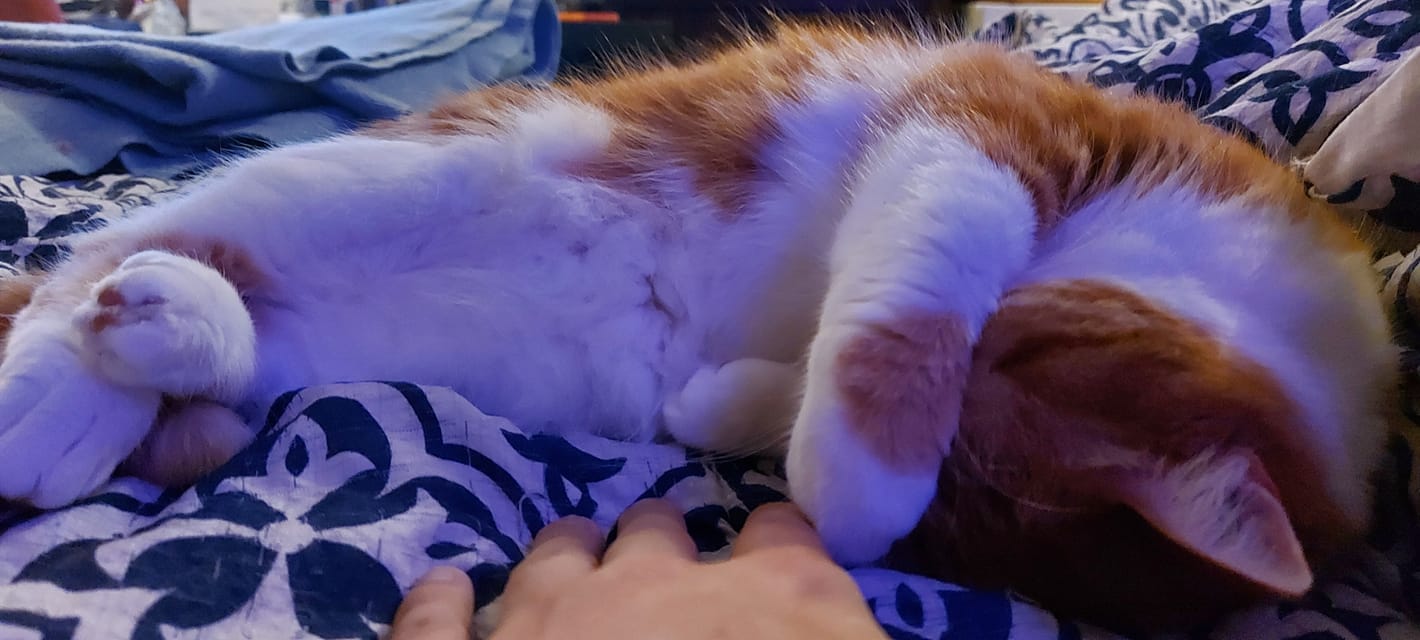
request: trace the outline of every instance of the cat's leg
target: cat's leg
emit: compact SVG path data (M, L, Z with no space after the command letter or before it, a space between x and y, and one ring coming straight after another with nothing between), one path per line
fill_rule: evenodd
M254 336L250 317L231 283L213 268L192 259L154 251L140 252L121 262L102 248L64 267L35 293L34 301L15 319L0 368L0 450L7 462L0 466L0 498L29 501L39 507L56 507L75 501L96 489L150 432L163 394L231 400L244 391L254 371ZM228 439L216 438L214 445L225 445Z
M0 457L0 498L26 501L45 509L63 506L89 494L110 476L117 464L135 448L151 426L162 395L156 390L117 385L86 364L70 321L73 312L93 282L112 269L114 262L99 254L67 263L35 289L28 305L16 315L5 341L5 357L0 366Z
M732 361L717 367L704 367L695 373L680 392L670 397L661 411L666 429L677 442L714 453L784 455L790 430L798 405L803 374L800 366L753 358Z
M1031 199L1018 179L989 160L952 130L932 123L908 123L878 144L852 186L852 196L829 255L830 283L809 355L804 398L792 432L787 468L791 497L814 522L831 554L842 563L857 564L876 560L915 526L937 491L938 472L955 436L972 346L1011 278L1026 268L1034 238L1036 219Z
M253 433L234 411L217 403L235 404L244 396L254 376L256 361L254 324L232 278L240 282L252 275L232 273L234 251L202 243L184 242L184 248L204 261L153 249L134 254L92 288L89 298L75 311L73 323L88 363L117 384L159 390L173 399L142 443L124 463L123 471L164 486L185 486L224 463L250 441Z

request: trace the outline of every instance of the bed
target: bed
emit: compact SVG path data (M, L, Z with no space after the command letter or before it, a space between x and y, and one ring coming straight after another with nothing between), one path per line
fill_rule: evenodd
M120 477L92 498L60 511L0 510L0 638L86 639L229 638L375 638L386 628L404 589L436 562L466 568L484 601L498 594L533 534L561 515L583 514L608 527L626 506L644 496L666 497L681 507L701 553L723 554L753 507L786 498L782 466L770 459L715 461L676 446L529 435L505 420L489 416L448 390L389 380L292 390L271 407L254 445L188 491L165 491ZM1404 98L1374 103L1368 97L1404 95L1420 78L1406 56L1420 41L1420 9L1404 0L1112 0L1100 10L1068 28L1028 14L1012 15L976 34L1029 52L1057 71L1124 91L1148 91L1181 100L1207 121L1246 137L1281 159L1294 162L1315 193L1340 204L1381 248L1376 263L1405 339L1413 337L1420 294L1420 254L1410 252L1420 216L1412 190L1420 174L1409 160L1367 158L1368 122L1403 122ZM1420 556L1412 434L1420 419L1407 393L1403 413L1412 420L1391 442L1377 502L1377 526L1350 569L1297 603L1247 610L1181 636L1257 640L1387 640L1419 637ZM973 640L1109 638L1107 633L1045 611L1008 593L980 591L871 567L853 572L871 608L892 638ZM64 253L66 238L106 224L150 202L174 196L180 180L112 174L60 181L21 175L0 176L0 260L9 271L43 268ZM1408 348L1400 363L1411 387L1420 361Z

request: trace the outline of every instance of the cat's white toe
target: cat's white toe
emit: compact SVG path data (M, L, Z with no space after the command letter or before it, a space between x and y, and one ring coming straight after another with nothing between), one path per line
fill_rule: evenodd
M814 523L832 557L850 566L879 560L897 540L912 532L937 494L939 470L957 432L961 390L958 382L965 379L963 360L969 351L959 332L947 331L960 326L952 318L925 321L897 320L868 325L848 324L829 330L820 330L811 354L804 396L792 433L786 469L791 497Z
M86 354L95 368L115 382L180 395L199 395L221 399L241 391L252 378L255 361L255 330L240 295L217 271L193 259L157 251L145 251L128 258L120 267L93 287L90 299L78 308L73 320Z
M893 543L907 534L915 527L937 492L937 468L902 468L881 459L847 422L840 408L810 396L799 419L801 423L813 422L813 429L796 428L786 463L786 469L791 499L813 523L831 557L847 567L872 563L885 555Z
M800 375L797 368L789 364L759 359L738 359L717 367L703 367L695 373L680 392L673 395L663 407L662 416L667 431L677 442L704 450L728 453L759 453L782 454L797 405Z

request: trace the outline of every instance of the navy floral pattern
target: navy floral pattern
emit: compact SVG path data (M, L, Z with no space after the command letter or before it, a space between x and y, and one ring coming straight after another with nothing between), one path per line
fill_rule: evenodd
M1285 162L1302 162L1317 152L1332 130L1395 71L1403 57L1420 45L1420 6L1411 0L1106 0L1101 9L1073 25L1057 25L1044 17L1024 12L1013 14L977 33L979 39L999 41L1033 54L1042 64L1069 76L1106 87L1150 94L1181 103L1205 121L1241 136ZM1381 201L1355 202L1364 185L1328 198L1340 207L1356 206L1356 214L1397 232L1414 232L1420 225L1420 200L1416 200L1413 162L1395 169Z
M434 563L452 563L470 572L484 601L498 595L533 534L559 515L584 514L608 528L622 509L643 496L663 496L680 505L701 553L723 555L754 506L784 499L783 467L772 460L714 461L673 446L525 434L505 420L489 417L450 391L395 382L370 382L294 390L273 406L254 445L190 490L164 492L132 479L116 479L102 494L50 514L0 508L0 638L86 639L171 638L377 638L386 628L403 591ZM1397 0L1114 0L1076 26L1060 26L1030 15L1013 15L978 35L1008 40L1059 71L1103 85L1153 93L1185 103L1207 121L1239 133L1286 161L1310 153L1418 39L1417 6ZM1393 440L1379 498L1378 526L1351 571L1334 577L1302 602L1245 612L1178 636L1185 639L1384 640L1420 637L1412 618L1420 601L1420 532L1414 497L1420 494L1413 453L1420 433L1412 427ZM968 640L1081 639L1113 637L1004 593L979 591L886 570L863 569L853 572L870 607L892 638ZM0 266L7 270L44 269L65 254L65 238L101 226L132 208L172 197L178 184L114 175L61 184L30 177L0 176ZM1399 253L1377 263L1407 341L1420 334L1420 279L1413 279L1420 255ZM1412 388L1420 381L1420 357L1408 350L1401 361ZM1397 197L1382 219L1410 220ZM1420 413L1407 392L1406 414L1416 419Z

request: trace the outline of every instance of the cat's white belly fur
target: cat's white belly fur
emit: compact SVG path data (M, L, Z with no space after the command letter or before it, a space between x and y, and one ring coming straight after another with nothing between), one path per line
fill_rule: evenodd
M450 386L485 410L533 430L586 430L618 438L645 440L657 434L660 405L698 370L747 356L794 362L811 336L823 276L813 277L821 262L809 252L734 255L738 243L725 224L697 211L668 211L639 198L529 162L502 146L476 139L441 145L351 138L276 151L213 179L193 193L114 232L209 235L239 246L265 271L279 275L279 287L249 300L259 351L255 384L241 405L252 414L290 388L335 381L386 379ZM765 277L771 269L808 284L795 288ZM355 159L378 158L377 169Z

